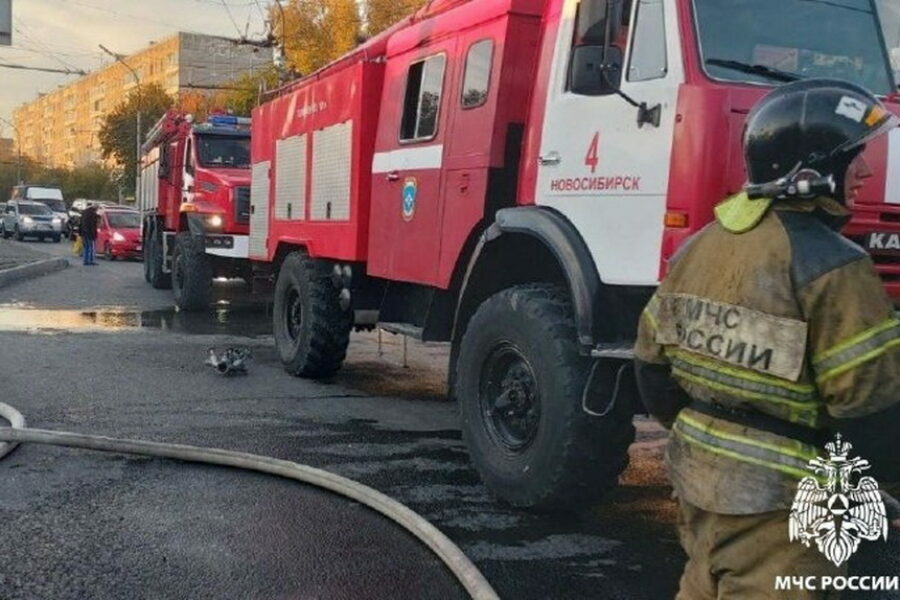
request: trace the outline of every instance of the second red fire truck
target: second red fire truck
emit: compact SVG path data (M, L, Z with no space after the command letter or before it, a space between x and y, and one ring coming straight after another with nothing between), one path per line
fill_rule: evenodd
M680 243L712 219L714 204L741 189L745 179L740 138L747 111L774 85L808 76L849 79L887 98L896 88L874 1L811 2L800 0L432 0L422 10L317 73L282 88L253 113L250 258L275 275L274 332L279 355L287 371L306 378L333 375L344 360L352 328L375 326L424 340L451 343L450 391L459 404L464 438L475 466L491 491L517 506L554 508L586 504L614 485L627 462L636 404L630 358L638 317ZM869 248L891 294L900 297L900 131L870 145L866 156L876 172L860 195L849 235Z
M198 123L188 114L173 109L167 112L148 133L142 149L141 182L138 205L143 214L142 231L145 279L156 288L172 288L177 306L184 311L206 309L211 299L213 279L217 277L240 277L250 281L252 276L248 256L250 205L250 119L215 113L205 123Z

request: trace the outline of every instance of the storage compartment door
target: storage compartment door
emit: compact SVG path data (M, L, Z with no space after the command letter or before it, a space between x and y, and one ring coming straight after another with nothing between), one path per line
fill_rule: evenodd
M269 223L270 161L253 164L251 172L252 179L251 184L251 205L249 254L251 258L268 261L267 242Z

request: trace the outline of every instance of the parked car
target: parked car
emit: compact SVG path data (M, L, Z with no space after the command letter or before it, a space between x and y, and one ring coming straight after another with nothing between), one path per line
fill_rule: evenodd
M51 238L55 242L59 242L62 236L63 220L55 215L45 204L37 202L21 200L11 200L6 206L0 225L0 234L6 239L12 236L21 241L27 236L43 239Z
M74 200L68 212L65 229L66 236L72 240L78 232L80 226L81 214L87 206L94 205L101 207L113 207L132 208L119 205L114 202L79 198Z
M23 184L15 186L12 191L12 200L20 200L38 202L45 204L53 211L54 215L60 218L64 224L67 222L69 215L62 191L59 187L46 185Z
M140 229L141 223L141 217L138 211L116 207L103 207L99 212L98 234L96 244L97 252L102 255L108 260L113 260L117 258L141 258L143 249Z

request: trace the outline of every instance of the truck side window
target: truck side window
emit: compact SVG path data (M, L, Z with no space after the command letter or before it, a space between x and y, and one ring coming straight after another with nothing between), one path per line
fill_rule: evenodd
M461 101L463 109L468 109L480 106L486 102L488 95L492 63L493 43L492 39L484 39L471 45L467 54Z
M442 53L414 63L409 67L402 119L400 137L400 141L420 141L430 139L436 135L442 90L444 67L447 58Z
M601 95L611 93L619 87L628 37L628 25L633 0L581 0L578 5L572 43L570 71L566 89L580 94L593 95Z
M630 61L628 72L628 80L637 82L663 78L667 72L667 59L664 9L662 0L640 0L637 5Z
M607 35L607 26L606 19L608 2L613 4L611 11L613 19L610 29L610 44L617 47L624 53L625 43L627 39L631 0L582 0L579 4L577 10L576 25L573 46L602 46L606 43Z
M189 138L187 141L185 148L184 163L184 169L186 173L190 174L194 174L194 166L192 144L192 140Z

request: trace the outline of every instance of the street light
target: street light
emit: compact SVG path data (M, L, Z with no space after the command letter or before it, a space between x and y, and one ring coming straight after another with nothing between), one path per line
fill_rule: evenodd
M0 120L10 126L16 133L17 140L16 141L17 154L16 173L16 179L18 184L22 184L23 182L21 175L22 160L21 147L21 133L17 126L12 122L0 116Z
M135 203L137 203L139 194L141 179L140 161L141 147L142 110L143 100L140 78L136 70L131 67L124 59L123 55L116 54L100 43L99 48L129 70L134 78L137 87L138 103L138 108L136 116L136 154L135 177Z

